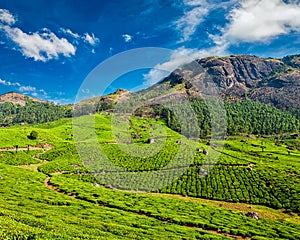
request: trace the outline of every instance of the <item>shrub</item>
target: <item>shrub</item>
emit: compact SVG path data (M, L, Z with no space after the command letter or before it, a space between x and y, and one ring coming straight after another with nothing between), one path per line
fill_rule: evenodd
M31 132L28 137L28 138L32 140L36 140L38 136L38 133L37 132L33 130L32 132L31 130Z

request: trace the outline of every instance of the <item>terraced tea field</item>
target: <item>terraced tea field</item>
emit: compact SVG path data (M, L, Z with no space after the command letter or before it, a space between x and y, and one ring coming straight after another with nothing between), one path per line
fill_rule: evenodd
M224 141L224 148L217 162L213 164L213 168L206 168L206 152L220 151L206 140L198 142L182 138L179 134L165 127L163 122L147 119L131 118L129 131L134 141L128 145L135 144L146 147L150 145L147 141L154 125L160 125L166 133L163 147L155 155L148 157L127 155L115 141L111 129L111 115L97 115L95 128L98 141L103 151L110 161L124 171L134 173L155 171L171 164L179 148L187 148L193 159L187 167L183 161L181 166L188 169L177 180L161 189L151 193L122 183L108 186L104 179L93 175L88 164L83 164L77 152L72 136L72 120L61 120L47 124L13 127L0 129L0 176L0 223L0 239L183 239L300 239L300 179L299 166L300 162L299 139L278 136L263 138L252 136L236 136ZM39 133L36 141L26 138L33 129ZM253 211L258 212L259 220L249 218L244 214Z

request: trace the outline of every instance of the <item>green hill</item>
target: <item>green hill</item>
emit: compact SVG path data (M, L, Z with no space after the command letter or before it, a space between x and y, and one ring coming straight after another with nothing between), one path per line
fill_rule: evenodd
M67 119L33 126L15 126L0 129L0 184L1 188L0 239L163 239L167 238L178 239L230 239L234 238L269 239L299 239L300 235L299 199L300 193L299 170L300 159L299 140L287 135L265 138L256 138L252 136L244 136L231 137L224 142L224 150L214 168L205 175L201 170L206 157L202 150L215 151L213 146L208 146L206 141L200 142L184 139L177 133L166 127L163 122L147 118L131 117L129 130L134 142L148 148L147 138L156 124L164 128L167 134L166 143L159 153L146 159L127 155L114 144L115 140L111 131L111 115L95 115L95 126L97 139L106 155L112 163L127 171L152 171L166 165L171 161L177 148L183 143L195 153L193 161L182 176L170 185L152 193L137 192L135 187L124 182L114 186L108 185L95 175L91 174L92 165L81 161L77 153L72 137L72 121ZM38 134L37 140L31 140L26 137L34 129ZM256 220L246 216L247 212L256 212L260 219ZM78 120L84 122L91 116L82 116Z

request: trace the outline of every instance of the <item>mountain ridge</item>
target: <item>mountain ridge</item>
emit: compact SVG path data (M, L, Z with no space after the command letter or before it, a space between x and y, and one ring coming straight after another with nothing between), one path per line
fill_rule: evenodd
M221 97L233 101L243 100L248 99L270 105L283 110L296 110L300 108L300 55L292 55L284 57L280 59L274 58L264 58L252 55L237 54L228 56L213 56L204 58L196 59L192 62L176 69L168 76L148 89L159 88L165 84L172 88L170 95L178 93L186 93L191 97L201 97L200 93L191 83L193 80L199 86L206 86L208 77L219 88ZM113 107L115 103L126 100L130 92L124 89L119 89L113 93L107 95L94 97L81 101L78 105L89 105L91 110L95 107L105 110ZM21 105L25 105L27 99L38 102L47 102L44 100L33 98L20 93L10 92L5 94L0 95L0 104L6 102L10 102Z
M223 99L243 100L248 99L256 101L273 106L277 108L287 110L298 109L300 106L300 55L294 55L285 57L281 59L269 58L265 58L249 55L231 55L224 57L210 57L198 59L177 69L159 83L169 84L173 87L179 84L184 84L185 89L188 94L197 96L197 90L191 82L196 83L205 93L205 86L210 79L219 89L220 94Z

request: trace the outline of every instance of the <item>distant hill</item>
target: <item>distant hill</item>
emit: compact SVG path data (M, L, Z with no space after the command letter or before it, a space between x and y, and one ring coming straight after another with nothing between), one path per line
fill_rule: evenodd
M48 122L67 117L72 117L73 111L71 106L64 106L56 105L50 102L26 96L26 95L13 92L9 92L0 96L0 126L3 127L10 126L16 124L32 124Z
M113 109L116 103L122 101L126 101L126 99L130 96L131 92L125 89L121 88L112 93L107 95L94 97L92 98L86 99L76 104L75 109L76 107L76 115L83 115L87 114L94 113L97 111L103 111Z
M28 99L34 102L44 103L48 102L47 101L36 98L30 97L23 94L18 93L14 92L8 92L8 93L0 95L0 104L8 102L15 104L22 105L20 106L25 106L25 105Z

